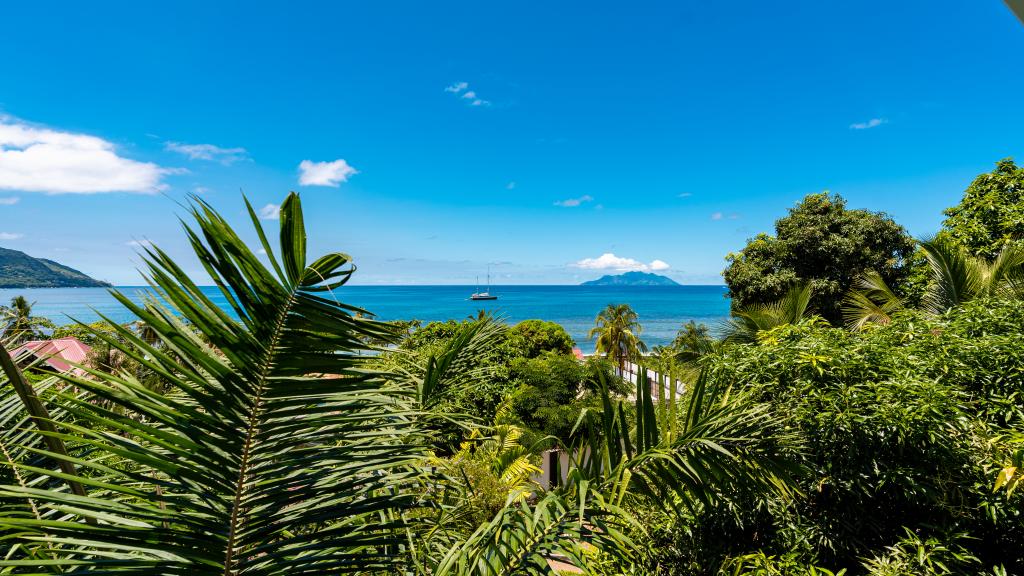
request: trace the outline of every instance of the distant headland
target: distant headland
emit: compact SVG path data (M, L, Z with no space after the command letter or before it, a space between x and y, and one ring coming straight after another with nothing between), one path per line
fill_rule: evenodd
M606 275L594 280L583 282L580 286L679 286L680 284L668 277L656 274L635 271L616 275Z
M73 287L107 287L111 284L91 278L79 271L50 260L41 258L35 258L16 250L0 248L0 288L50 288Z

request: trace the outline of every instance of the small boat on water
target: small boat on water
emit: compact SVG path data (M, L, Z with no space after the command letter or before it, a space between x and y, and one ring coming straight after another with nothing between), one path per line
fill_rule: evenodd
M489 269L488 267L487 280L487 290L481 292L479 289L479 279L477 276L477 291L472 294L469 298L469 300L497 300L499 296L490 294L490 280Z

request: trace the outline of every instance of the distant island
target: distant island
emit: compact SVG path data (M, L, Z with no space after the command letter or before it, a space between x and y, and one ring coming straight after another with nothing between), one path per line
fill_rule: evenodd
M22 252L10 249L0 248L0 288L46 288L69 287L109 287L109 283L96 280L79 271L47 259L32 257Z
M581 286L679 286L680 284L668 277L656 274L635 271L616 275L606 275L598 279L581 283Z

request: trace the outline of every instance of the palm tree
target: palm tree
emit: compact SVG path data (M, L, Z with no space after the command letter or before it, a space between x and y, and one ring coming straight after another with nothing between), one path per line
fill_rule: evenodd
M674 354L674 360L684 363L692 364L704 356L714 351L719 343L713 338L707 325L699 324L690 319L679 331L670 346Z
M755 305L733 311L731 317L726 323L724 329L724 341L729 342L743 343L756 342L759 334L787 324L795 324L811 314L810 302L813 292L810 283L792 286L780 300L766 304Z
M594 327L588 332L588 339L596 339L596 351L603 354L614 362L622 373L626 362L635 360L648 349L645 344L640 338L642 328L638 321L638 314L627 304L610 304L596 316Z
M11 299L9 308L2 309L6 320L6 334L13 344L17 344L40 337L43 333L39 328L54 329L54 324L46 318L32 316L32 304L21 294Z
M1024 247L1016 243L1007 243L993 261L970 255L963 247L943 236L921 240L919 244L929 268L929 281L921 303L921 311L937 316L952 308L978 298L997 297L1019 298L1024 292ZM870 324L888 324L893 315L907 307L905 301L892 290L876 272L868 271L858 279L856 286L847 296L843 312L848 326L854 329L861 329Z

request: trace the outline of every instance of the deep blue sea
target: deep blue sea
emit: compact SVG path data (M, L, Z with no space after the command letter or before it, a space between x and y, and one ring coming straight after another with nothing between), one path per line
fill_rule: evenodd
M643 328L642 338L650 346L666 344L672 340L681 325L690 320L714 325L727 316L729 305L723 286L615 287L552 286L493 286L491 291L500 297L495 301L471 301L466 298L475 290L473 286L346 286L335 293L343 302L365 308L382 320L417 319L425 321L467 318L482 309L494 312L510 323L536 318L557 322L566 329L584 351L593 351L593 343L585 337L600 309L611 303L627 303L636 310ZM34 315L46 317L59 324L69 324L72 318L85 322L98 320L97 311L119 322L132 321L131 315L102 288L70 288L66 289L0 289L0 304L7 304L14 295L23 295L34 303ZM117 287L124 293L136 298L144 287ZM216 303L224 303L223 297L214 286L206 291Z

